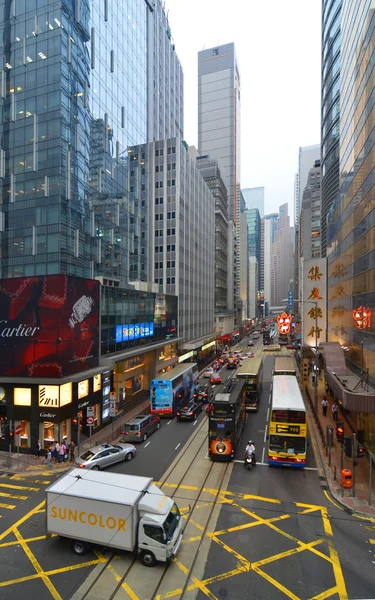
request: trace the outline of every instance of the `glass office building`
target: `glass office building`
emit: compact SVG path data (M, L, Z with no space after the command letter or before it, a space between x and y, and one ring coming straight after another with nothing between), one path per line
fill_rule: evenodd
M147 140L147 52L146 3L135 0L127 0L125 9L121 4L86 0L51 2L44 0L20 0L12 3L1 1L2 56L1 61L1 133L0 162L2 193L1 220L1 278L61 273L85 277L103 276L115 278L122 283L146 277L147 251L145 229L147 218L146 210L147 166L141 147Z
M261 220L259 210L256 208L245 210L245 213L247 218L248 236L248 250L250 256L256 256L259 266L261 262ZM260 290L260 269L258 268L258 280L257 282L258 290Z
M327 235L327 215L339 191L339 149L340 127L340 54L341 36L340 29L342 0L324 0L322 10L322 89L321 112L321 230L321 256L326 257Z

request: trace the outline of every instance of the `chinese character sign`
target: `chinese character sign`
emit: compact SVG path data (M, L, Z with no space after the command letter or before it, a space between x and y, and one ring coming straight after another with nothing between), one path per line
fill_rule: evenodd
M292 320L292 316L287 314L288 313L283 312L282 314L277 316L278 329L279 333L284 334L288 334L290 331Z
M304 260L303 265L303 304L302 308L303 320L303 344L309 346L315 347L316 343L319 344L326 341L326 326L327 304L327 280L326 259L322 258L318 259Z

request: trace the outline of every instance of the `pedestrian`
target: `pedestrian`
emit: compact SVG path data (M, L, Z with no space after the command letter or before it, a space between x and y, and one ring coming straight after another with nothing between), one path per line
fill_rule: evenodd
M55 440L55 462L59 462L59 456L60 446L59 442Z
M41 444L39 439L36 444L35 455L35 459L40 458L41 454Z
M53 442L50 447L51 454L51 458L52 462L55 462L56 456L56 447L55 442Z
M71 441L68 448L69 452L69 458L70 462L73 462L74 460L75 449L75 445L73 441Z
M52 455L51 448L50 448L46 456L45 460L49 469L52 468Z
M59 446L59 449L58 462L61 463L64 461L65 451L65 445L61 442Z
M323 417L326 417L327 415L327 409L329 405L328 400L327 401L326 396L324 396L321 402L323 414Z
M337 422L338 416L338 407L337 403L334 403L332 406L332 413L334 421Z
M311 378L312 382L313 387L315 384L315 375L313 374Z

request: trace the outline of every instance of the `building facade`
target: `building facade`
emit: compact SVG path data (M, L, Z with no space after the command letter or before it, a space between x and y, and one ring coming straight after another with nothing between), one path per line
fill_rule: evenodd
M182 340L182 348L184 343L193 344L196 340L198 349L201 338L204 346L204 338L213 335L214 317L215 264L214 259L215 229L206 225L215 223L215 199L196 165L196 150L192 148L190 154L184 142L177 138L150 143L149 148L150 174L150 208L151 268L150 277L158 286L160 293L178 296L178 335Z
M314 167L310 170L306 186L303 195L300 219L300 257L306 260L313 258L320 258L321 254L321 174L320 161L316 161Z
M240 183L240 77L234 44L232 43L203 50L198 53L198 146L200 154L206 154L212 159L220 159L222 164L227 185L228 199L228 220L234 223L236 236L239 240L240 202L241 198ZM233 300L228 306L232 304L239 320L239 272L240 260L236 253L233 262L230 257L230 267L234 267L233 282L231 280L231 269L228 269L228 289L233 291ZM227 249L232 251L236 244Z
M256 256L249 256L249 266L248 287L249 309L249 318L253 319L260 316L258 306L258 299L257 282L259 277L258 268L258 262Z
M321 104L321 166L322 170L321 199L321 256L326 257L327 233L327 215L339 191L339 149L340 127L340 56L341 36L340 29L342 0L324 0L322 8L322 74L321 87L322 91Z
M271 288L272 286L272 274L274 284L272 306L281 305L287 296L293 281L293 261L292 244L290 222L290 218L288 214L288 204L286 203L280 207L276 230L274 234L274 241L272 247L272 252L273 256L271 262Z
M272 251L274 240L274 236L277 226L278 213L273 213L265 216L262 220L262 227L264 232L263 253L264 257L263 262L263 276L264 280L263 285L263 289L265 301L270 305L273 305L273 299L275 295L272 291L272 281L276 281L272 278Z
M258 269L258 278L256 282L258 292L260 289L260 268L259 268L261 260L261 220L258 208L253 209L249 209L245 211L246 216L247 220L248 238L248 247L249 255L257 257Z
M253 188L248 188L242 189L242 193L246 204L246 209L258 209L261 218L265 217L264 216L264 187L257 187Z
M374 299L374 241L375 226L373 204L375 189L372 173L375 162L372 121L373 117L372 97L374 86L374 75L372 61L375 33L374 13L372 3L364 0L357 1L347 0L342 3L341 26L340 109L340 194L332 206L330 213L331 222L329 229L330 237L327 242L328 266L328 341L336 341L348 348L345 357L356 373L368 373L366 379L373 387L375 382L374 325L373 320L375 306ZM357 421L358 429L362 431L362 439L369 449L375 451L375 402L360 399L358 403Z
M249 299L248 294L249 284L248 280L249 276L249 257L247 216L246 211L240 214L240 238L239 242L240 266L240 297L242 309L241 316L242 321L249 319Z

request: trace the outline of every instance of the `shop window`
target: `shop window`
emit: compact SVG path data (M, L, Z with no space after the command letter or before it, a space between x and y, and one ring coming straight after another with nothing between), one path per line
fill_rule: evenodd
M59 440L67 440L69 443L71 440L71 419L65 419L67 420L62 421L60 425L60 433Z
M59 441L59 425L49 421L45 421L40 423L39 430L39 438L43 449L49 449L51 444L55 441Z
M78 399L81 399L85 397L89 394L89 380L87 379L80 382L78 382Z
M31 388L14 388L14 405L21 406L31 406Z
M72 384L73 383L69 382L60 386L60 407L64 406L72 402Z
M20 420L22 421L15 421L15 427L16 427L21 424L22 430L20 436L19 442L21 448L29 448L30 446L30 422L29 422L25 420ZM16 438L16 443L18 443L18 441Z

